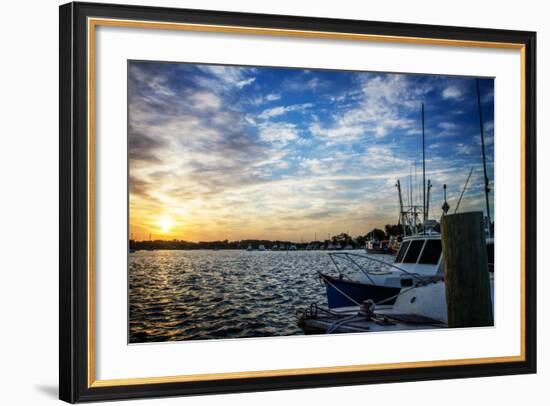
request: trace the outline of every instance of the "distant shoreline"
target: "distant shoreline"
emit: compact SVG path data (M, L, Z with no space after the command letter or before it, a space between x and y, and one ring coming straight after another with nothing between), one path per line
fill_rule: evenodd
M165 241L161 240L145 241L136 241L130 240L129 247L132 250L223 250L267 250L276 251L299 250L343 249L345 247L349 249L363 248L364 244L351 241L343 244L338 242L328 241L306 242L302 243L286 242L271 242L267 241L255 242L241 241L222 243L224 242L208 242L194 243L183 241Z
M129 240L129 250L197 250L201 249L214 250L269 250L276 251L299 250L354 249L365 247L366 238L361 236L354 239L345 233L334 237L330 240L318 241L299 242L275 240L276 241L266 240L213 241L199 242L193 242L178 240L149 240L141 241Z

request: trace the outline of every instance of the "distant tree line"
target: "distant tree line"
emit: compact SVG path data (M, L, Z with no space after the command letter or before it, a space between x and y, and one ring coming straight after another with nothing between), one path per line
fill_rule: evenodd
M400 225L395 225L386 224L384 229L374 228L366 234L353 237L346 233L340 233L331 237L330 239L298 243L286 240L270 240L250 239L234 241L225 240L192 242L177 239L169 240L142 240L144 241L129 240L129 246L131 250L186 250L209 249L215 250L220 249L233 249L238 250L247 249L249 246L256 250L261 244L267 249L288 249L292 246L299 250L306 249L325 249L339 245L342 248L350 247L355 248L363 248L368 240L386 240L393 236L399 238L403 236L403 227ZM410 234L410 229L407 229L407 234Z

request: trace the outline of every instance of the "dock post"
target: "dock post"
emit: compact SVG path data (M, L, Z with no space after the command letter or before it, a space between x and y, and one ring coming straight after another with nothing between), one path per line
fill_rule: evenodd
M469 212L442 216L441 221L441 236L445 270L445 283L448 323L449 327L470 327L493 326L493 311L490 293L490 286L486 246L482 212Z

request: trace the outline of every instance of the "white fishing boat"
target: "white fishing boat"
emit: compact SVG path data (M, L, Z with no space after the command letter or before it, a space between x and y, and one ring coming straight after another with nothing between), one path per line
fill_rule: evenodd
M326 286L327 301L330 308L344 307L357 305L368 299L372 299L377 302L395 296L400 290L405 279L410 281L434 277L442 268L441 240L439 235L419 235L405 239L398 254L391 263L374 256L348 252L334 253L329 254L338 274L334 276L320 271L319 276ZM342 272L345 267L346 272ZM352 271L350 276L350 267Z
M258 250L261 251L265 251L266 249L264 245L262 244L261 243L258 247Z
M379 302L383 300L390 304L394 302L397 294L403 286L413 286L419 282L431 280L443 274L443 261L441 237L435 230L438 221L429 218L431 181L425 179L424 134L422 132L423 144L423 201L420 207L413 199L412 181L409 196L409 206L404 206L400 181L396 183L399 202L399 220L404 236L393 262L385 261L373 255L361 255L347 252L329 254L338 272L338 276L332 276L325 273L318 273L325 284L329 308L337 308L358 305L369 299ZM489 270L493 272L494 244L489 227L486 241ZM337 260L342 260L353 266L357 272L351 277L340 270ZM487 223L491 225L489 213L488 181L485 175L485 187L487 210ZM450 210L446 195L446 184L444 187L443 216ZM473 170L471 170L455 209L455 214L459 209L461 200ZM365 248L375 248L373 238ZM422 105L422 128L424 128L424 105ZM423 219L422 224L418 223L421 214Z
M337 275L320 272L319 274L326 287L327 301L330 308L355 306L368 299L372 299L376 302L390 298L398 293L403 286L410 286L419 281L431 280L444 272L441 237L438 233L432 232L428 234L419 234L404 239L397 254L392 262L388 262L377 257L369 255L346 252L328 254L336 268ZM489 266L489 271L494 271L494 245L492 239L486 241ZM391 299L387 303L394 303ZM350 266L352 271L350 276Z
M434 229L437 225L437 221L429 219L431 181L425 178L424 106L422 103L422 169L423 199L421 207L413 197L412 176L411 172L408 198L408 206L404 206L400 181L396 183L399 201L399 223L404 237L393 262L388 262L372 255L362 255L346 252L329 254L338 272L336 277L320 272L320 276L325 285L327 294L328 309L322 309L314 304L302 313L298 320L304 329L318 329L328 333L333 332L350 332L401 329L424 328L447 325L447 308L445 295L444 266L441 237ZM490 278L491 301L493 300L494 258L494 241L492 237L489 198L489 182L486 169L485 152L483 148L483 162L485 187L486 221L487 228L485 242L487 249L487 259ZM355 268L356 274L353 278L341 270L337 260L342 260ZM450 208L446 196L446 185L444 185L443 215L446 215ZM469 174L455 209L456 214L473 170ZM375 248L373 244L366 246L367 252ZM481 143L483 147L483 133L481 129ZM423 218L420 225L420 214Z

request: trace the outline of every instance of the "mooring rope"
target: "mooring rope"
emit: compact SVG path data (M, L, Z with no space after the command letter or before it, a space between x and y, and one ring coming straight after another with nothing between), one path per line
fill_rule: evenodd
M358 306L360 306L360 303L355 300L345 293L338 288L328 280L322 276L321 277L322 279L336 290L345 297L349 300L354 303Z
M348 316L340 320L335 321L331 326L327 329L326 334L330 334L334 332L334 331L345 323L350 322L356 319L361 319L364 317L359 317L355 314Z
M412 286L408 288L407 289L403 288L396 294L392 296L375 303L376 305L380 305L390 301L393 299L398 299L396 298L414 288L418 287L416 286Z

